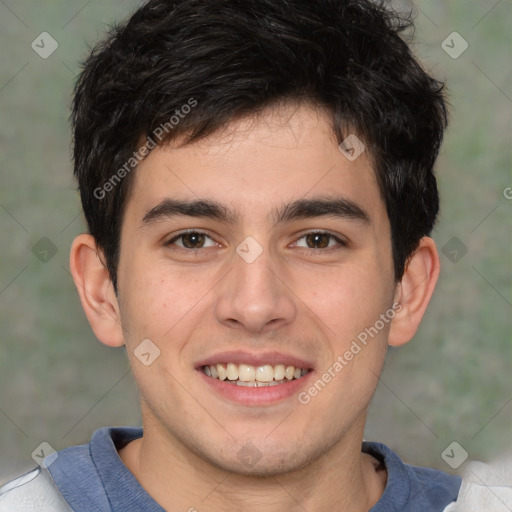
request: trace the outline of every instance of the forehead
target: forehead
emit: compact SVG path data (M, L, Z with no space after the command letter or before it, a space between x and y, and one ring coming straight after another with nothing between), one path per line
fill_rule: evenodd
M385 209L370 160L363 147L354 149L363 151L357 159L348 158L339 148L327 113L310 105L289 105L269 109L230 124L207 138L185 145L177 141L155 148L136 169L126 215L137 215L140 219L153 207L166 198L190 200L211 199L224 206L238 219L256 218L263 213L270 219L283 204L314 197L342 197L359 205L372 216L385 215ZM355 140L352 135L349 141Z

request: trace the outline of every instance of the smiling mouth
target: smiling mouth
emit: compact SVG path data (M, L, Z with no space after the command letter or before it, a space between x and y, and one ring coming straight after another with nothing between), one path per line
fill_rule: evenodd
M309 369L280 364L274 365L265 365L255 366L246 364L224 363L202 366L202 370L208 377L236 385L246 387L265 387L281 385L301 378L309 372Z

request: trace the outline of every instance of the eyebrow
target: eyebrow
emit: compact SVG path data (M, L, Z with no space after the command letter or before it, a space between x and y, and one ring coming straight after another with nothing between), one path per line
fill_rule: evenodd
M352 201L341 197L321 197L310 199L301 199L285 205L278 210L273 215L275 224L279 224L307 218L326 216L362 221L367 224L371 223L369 214L361 207Z
M284 205L272 211L270 216L274 221L275 225L302 219L327 216L361 221L367 224L371 223L370 217L364 209L352 201L341 197L320 197L309 199L300 199ZM240 220L240 215L233 209L216 201L210 200L200 200L186 201L166 198L146 213L142 220L142 225L147 226L157 221L168 220L176 216L186 216L198 218L209 218L230 224L234 224Z
M201 218L209 218L232 224L236 223L240 218L234 211L218 202L217 201L205 200L185 201L166 198L146 213L142 220L142 225L148 225L156 221L169 219L176 216L185 216Z

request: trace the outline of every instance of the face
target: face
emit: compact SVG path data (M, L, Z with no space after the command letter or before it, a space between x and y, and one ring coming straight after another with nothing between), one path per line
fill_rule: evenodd
M341 152L331 132L329 118L310 106L269 110L256 118L243 120L200 142L181 147L171 146L155 148L137 169L123 223L118 274L120 312L127 349L140 390L145 433L152 432L226 470L249 474L277 474L302 468L326 453L342 450L347 441L361 439L367 407L376 386L385 355L395 289L389 222L372 168L365 152L352 162ZM143 349L145 365L136 356Z

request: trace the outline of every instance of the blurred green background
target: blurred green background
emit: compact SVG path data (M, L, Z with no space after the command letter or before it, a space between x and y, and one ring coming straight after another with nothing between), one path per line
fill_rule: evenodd
M27 1L4 0L0 2L0 110L0 340L0 483L34 465L30 454L44 440L57 449L88 441L96 428L107 425L131 425L140 423L137 394L123 349L105 348L95 339L84 316L67 266L70 241L84 229L70 161L69 104L73 83L88 49L104 34L107 24L122 19L141 2L133 0ZM417 24L414 48L426 67L447 83L452 119L437 167L442 203L440 221L433 235L442 254L442 272L439 285L420 331L411 343L390 353L382 379L370 410L366 438L387 443L408 462L451 470L440 456L447 445L456 440L474 459L488 460L511 446L512 393L511 366L512 325L511 264L512 200L505 199L504 190L512 186L511 153L512 83L511 35L512 6L510 1L417 1ZM58 49L44 60L30 46L40 33L47 32L58 42ZM455 30L469 45L457 59L447 54L441 44ZM447 44L456 51L462 43L452 35ZM406 8L412 5L403 0L399 5Z

